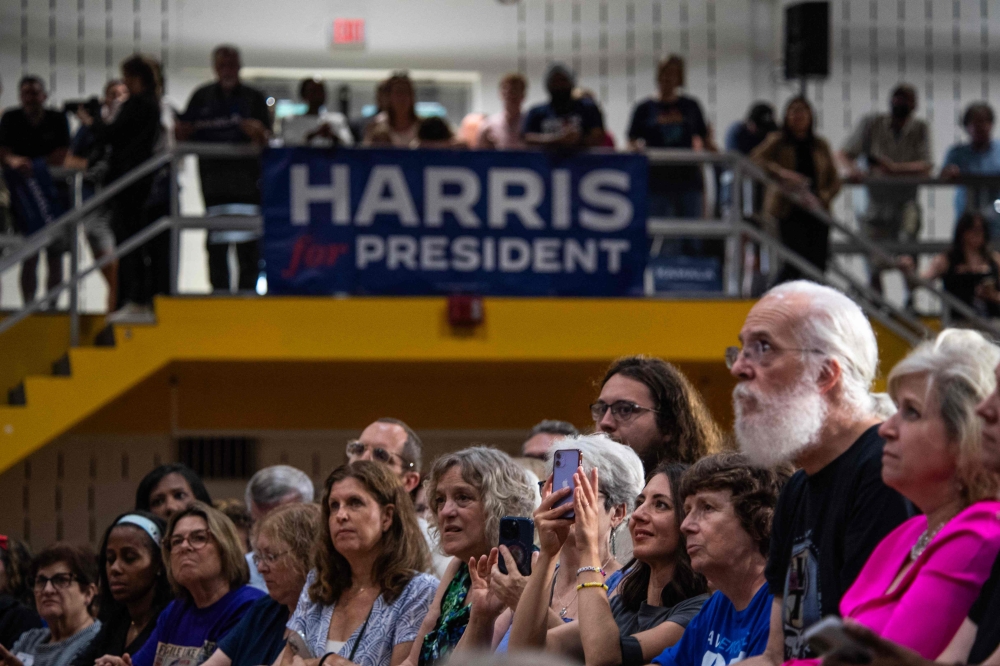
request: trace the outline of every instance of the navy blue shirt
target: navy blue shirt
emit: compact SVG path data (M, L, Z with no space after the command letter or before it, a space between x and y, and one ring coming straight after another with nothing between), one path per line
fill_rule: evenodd
M675 100L667 102L652 98L638 104L634 109L628 132L630 141L643 140L647 147L689 149L693 147L694 136L707 138L708 129L699 103L691 97L680 96ZM661 187L677 186L702 188L702 170L696 166L682 166L652 165L649 176L651 185L655 183Z
M700 612L689 622L680 640L653 659L653 663L665 666L723 666L762 654L766 647L770 628L770 617L773 599L765 582L757 592L747 607L738 611L729 599L717 590L702 607Z
M233 666L254 666L273 663L286 645L284 631L290 615L287 607L268 596L264 596L254 603L235 627L218 642L217 648L230 658Z
M604 130L603 119L600 109L589 99L584 98L571 100L567 107L559 111L548 102L531 108L526 114L522 128L522 134L538 134L553 135L561 133L571 127L575 127L580 132L580 143L583 144L587 135L594 129Z

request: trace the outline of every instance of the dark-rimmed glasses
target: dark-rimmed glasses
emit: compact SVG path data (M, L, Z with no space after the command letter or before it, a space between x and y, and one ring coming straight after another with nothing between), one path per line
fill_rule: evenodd
M599 423L603 419L605 414L610 410L613 419L618 422L623 423L629 422L639 414L646 411L655 413L659 413L655 409L643 407L634 402L622 400L616 401L610 405L600 400L599 400L590 405L591 416L595 423Z
M386 464L390 464L394 458L398 459L401 465L404 470L410 469L414 467L414 463L407 460L398 454L390 452L383 448L363 443L359 440L350 440L346 446L346 452L348 456L357 457L363 456L367 450L371 450L373 460Z

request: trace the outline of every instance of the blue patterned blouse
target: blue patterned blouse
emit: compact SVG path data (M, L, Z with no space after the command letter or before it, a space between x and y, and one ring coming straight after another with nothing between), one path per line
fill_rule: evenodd
M417 573L393 603L387 604L381 595L376 599L365 631L354 657L354 663L360 666L389 666L394 646L415 640L423 620L434 598L439 580L427 574ZM301 632L315 655L325 655L328 634L335 604L328 605L312 602L307 591L314 581L317 573L313 570L309 573L295 611L287 624L288 629ZM360 625L337 654L346 659L351 654L360 632Z

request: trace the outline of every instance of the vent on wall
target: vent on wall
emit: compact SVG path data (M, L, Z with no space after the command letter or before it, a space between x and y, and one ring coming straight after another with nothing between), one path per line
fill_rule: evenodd
M256 456L257 440L246 437L185 437L178 440L178 460L192 469L201 477L207 479L248 479L256 469Z

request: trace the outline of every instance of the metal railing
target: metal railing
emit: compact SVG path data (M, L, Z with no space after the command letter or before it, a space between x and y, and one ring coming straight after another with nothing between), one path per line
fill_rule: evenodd
M82 174L74 174L75 208L24 240L0 237L0 250L7 249L0 257L0 274L35 255L64 234L70 237L70 272L63 282L0 321L1 333L56 300L65 291L69 291L70 345L78 346L80 335L78 290L83 279L163 233L170 232L169 281L171 294L178 294L181 232L186 229L262 231L261 216L230 215L209 217L182 216L178 179L183 159L190 154L202 157L256 157L261 149L248 145L182 143L169 151L154 156L84 202L81 194ZM724 243L723 297L741 298L744 269L742 247L747 240L767 249L772 255L794 266L809 278L842 289L856 298L867 314L912 344L933 334L917 317L890 303L866 283L831 261L826 274L751 222L770 222L743 198L747 183L779 188L789 200L810 208L800 195L789 190L746 157L733 153L711 153L664 149L646 150L650 164L722 166L732 172L732 199L722 219L647 219L647 230L654 248L668 239L694 238L719 239ZM166 167L170 170L169 214L153 222L86 267L80 267L79 225L128 187ZM824 211L811 209L816 218L847 239L834 244L837 253L861 253L882 262L893 262L899 247L874 243ZM917 277L910 280L912 288L919 287L939 300L945 314L955 311L971 324L1000 336L1000 327L977 314L972 308L932 283ZM940 186L997 184L998 179L970 177L948 182L925 178L871 179L867 183ZM925 254L941 251L946 244L921 242L901 247L906 253Z

